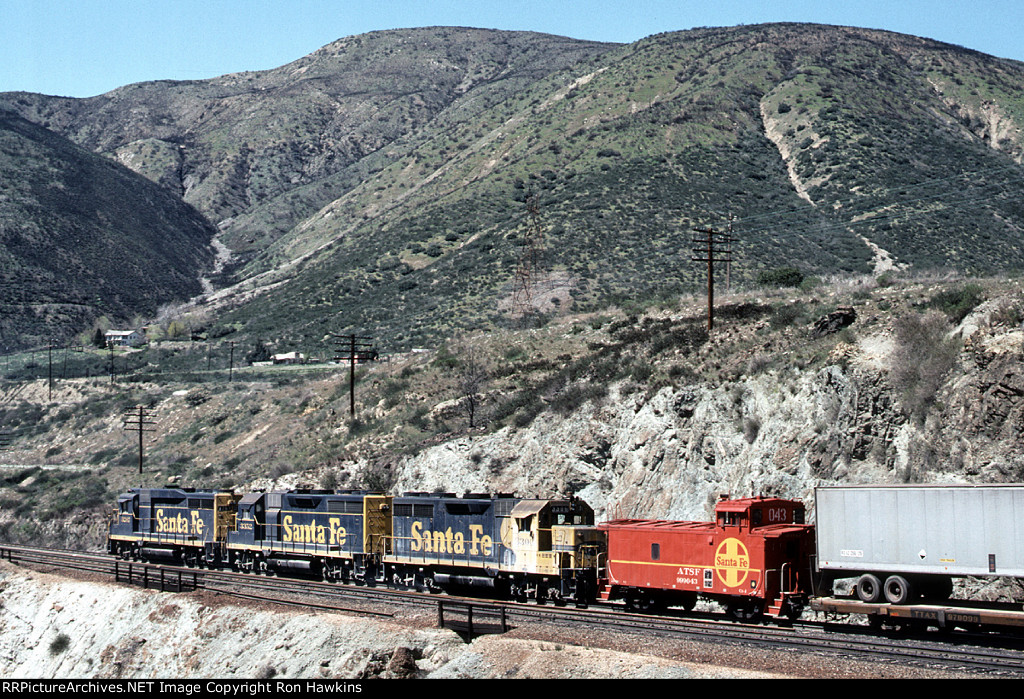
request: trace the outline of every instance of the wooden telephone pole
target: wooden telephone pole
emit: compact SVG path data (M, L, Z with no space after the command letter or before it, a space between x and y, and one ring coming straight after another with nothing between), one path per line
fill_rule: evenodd
M355 417L355 366L357 362L373 361L377 359L379 353L372 347L372 337L351 335L334 335L336 348L335 361L349 361L350 371L350 416Z
M707 329L710 334L714 324L714 262L732 263L732 243L734 239L731 234L731 224L729 232L716 231L710 228L695 228L694 232L698 234L693 237L694 244L692 261L707 263L707 282L708 314Z
M128 412L123 422L123 429L130 431L137 431L139 435L139 474L141 475L143 471L143 437L145 432L150 432L155 431L154 427L155 423L147 412L148 408L142 405L140 405Z

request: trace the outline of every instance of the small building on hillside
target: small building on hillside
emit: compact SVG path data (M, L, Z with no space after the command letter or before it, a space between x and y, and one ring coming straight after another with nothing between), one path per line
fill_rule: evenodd
M304 363L306 357L301 353L295 352L276 354L271 357L274 364L297 364Z
M105 334L105 338L108 346L112 345L118 347L136 347L146 343L146 337L141 333L134 330L108 330Z

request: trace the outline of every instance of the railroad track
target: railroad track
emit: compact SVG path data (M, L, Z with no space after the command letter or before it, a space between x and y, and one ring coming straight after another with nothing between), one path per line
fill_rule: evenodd
M895 663L933 669L966 671L996 676L1024 677L1024 646L1019 638L980 634L879 634L864 627L810 621L784 626L723 621L719 615L693 613L684 617L632 614L613 604L584 609L532 604L498 603L472 598L395 590L384 587L342 585L301 578L256 575L220 570L183 568L145 563L127 563L103 554L32 547L0 545L0 560L45 567L57 572L69 569L105 576L119 581L169 591L202 590L236 598L307 609L383 617L395 616L394 610L404 608L438 611L438 620L470 635L532 624L542 624L682 640L750 647L761 650L796 651L861 661Z

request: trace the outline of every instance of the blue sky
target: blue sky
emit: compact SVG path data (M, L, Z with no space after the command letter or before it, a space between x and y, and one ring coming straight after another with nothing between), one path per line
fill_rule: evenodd
M128 83L160 79L204 79L235 71L268 69L293 61L336 39L375 30L427 26L461 26L538 31L577 38L627 43L655 33L705 26L729 26L778 21L812 22L884 29L950 42L1005 58L1024 60L1024 0L744 0L500 0L41 0L0 0L0 91L21 90L79 97L96 95Z

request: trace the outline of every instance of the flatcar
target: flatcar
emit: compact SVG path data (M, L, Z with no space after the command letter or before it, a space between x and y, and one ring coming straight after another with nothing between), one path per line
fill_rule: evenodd
M701 596L719 602L736 618L753 619L765 613L793 618L800 615L812 592L811 569L814 548L813 527L804 524L804 506L798 501L760 497L729 500L724 496L716 505L714 522L667 521L627 519L602 523L599 528L607 534L608 555L601 595L604 599L623 599L629 608L645 611L667 606L680 606L689 611Z

